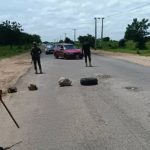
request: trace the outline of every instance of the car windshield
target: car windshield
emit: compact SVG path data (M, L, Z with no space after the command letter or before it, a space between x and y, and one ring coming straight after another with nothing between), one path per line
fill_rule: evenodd
M77 48L73 45L64 45L64 49L67 50L71 49L75 49Z
M47 48L50 48L54 45L47 45Z

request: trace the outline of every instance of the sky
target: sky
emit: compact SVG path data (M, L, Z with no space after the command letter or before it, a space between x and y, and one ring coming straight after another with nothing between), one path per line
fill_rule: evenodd
M77 29L76 36L90 34L94 36L95 32L94 16L100 18L104 17L104 37L109 37L114 40L118 40L124 37L124 33L126 29L127 25L132 23L133 18L137 18L140 20L144 18L150 19L150 1L148 0L88 0L30 0L0 0L0 23L5 20L16 21L20 23L25 32L32 34L37 34L41 36L42 41L56 41L65 38L65 32L67 37L74 39L74 30L72 29ZM98 19L97 30L99 39L101 35L101 19Z

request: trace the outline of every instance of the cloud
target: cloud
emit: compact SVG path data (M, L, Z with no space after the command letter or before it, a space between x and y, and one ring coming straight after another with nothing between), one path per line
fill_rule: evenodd
M148 0L144 0L140 1L136 0L128 0L124 1L116 0L107 0L109 1L97 0L67 0L64 1L60 0L25 0L27 1L21 0L2 0L0 7L0 21L4 21L8 19L8 20L15 21L21 23L25 31L29 33L35 33L41 35L42 40L51 40L58 39L60 36L64 38L64 32L73 39L73 28L77 28L77 35L82 34L80 35L90 34L94 35L94 17L105 17L104 22L104 35L109 36L113 39L119 39L123 37L125 29L128 23L132 23L132 19L136 17L140 19L144 18L148 18L150 5ZM100 38L101 21L99 21L98 26L98 35ZM145 4L148 5L140 8L139 7ZM138 8L134 10L134 8Z

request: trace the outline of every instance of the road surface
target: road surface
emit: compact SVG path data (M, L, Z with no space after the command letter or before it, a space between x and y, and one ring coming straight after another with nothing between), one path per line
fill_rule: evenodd
M15 126L2 106L0 106L0 142L1 146L7 146L22 141L22 143L18 145L13 149L18 150L149 150L150 148L150 68L120 60L108 57L93 55L93 63L94 67L84 67L84 60L72 60L54 59L52 55L44 56L42 58L43 74L35 75L33 68L23 77L17 82L18 93L12 95L8 98L5 98L8 106L12 111L21 127L19 131ZM80 85L80 79L81 77L99 76L99 85L86 87ZM58 80L61 76L68 77L73 81L73 87L58 87ZM38 91L30 92L27 87L30 83L34 83L39 87Z

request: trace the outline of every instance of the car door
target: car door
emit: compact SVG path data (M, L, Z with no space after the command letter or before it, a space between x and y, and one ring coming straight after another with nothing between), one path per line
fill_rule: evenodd
M59 46L58 44L56 49L58 50L56 50L57 54L57 56L60 56L60 44Z

